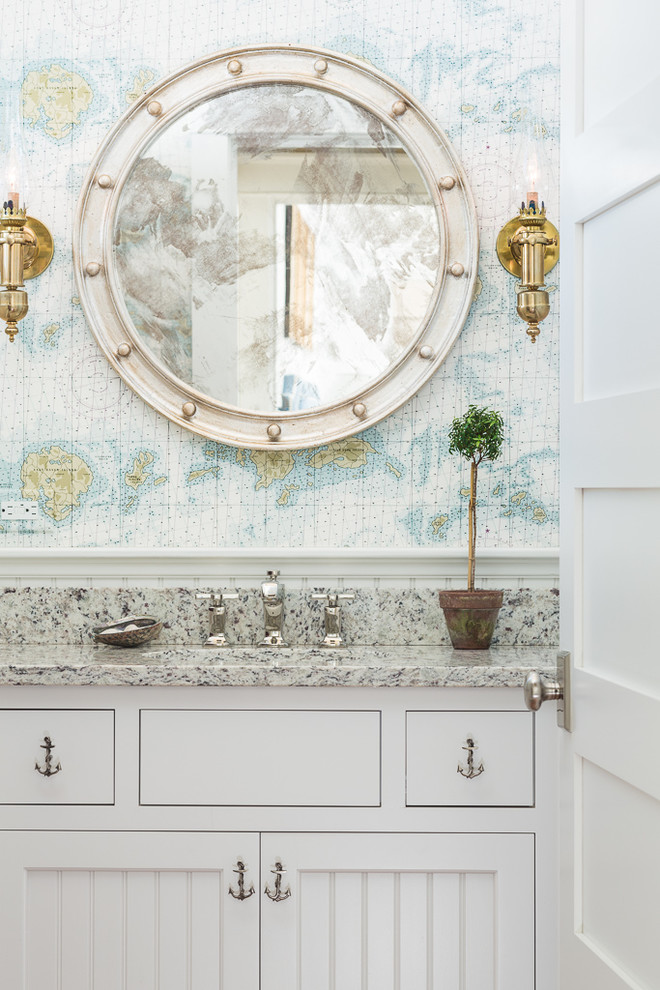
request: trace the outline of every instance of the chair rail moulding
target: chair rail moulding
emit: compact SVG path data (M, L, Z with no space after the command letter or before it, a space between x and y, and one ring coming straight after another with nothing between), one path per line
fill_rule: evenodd
M134 548L53 549L4 549L0 561L0 581L2 586L23 587L38 585L70 587L136 586L169 587L205 586L211 584L254 586L268 569L278 568L288 588L325 586L330 583L343 582L345 586L448 587L464 585L467 554L463 550L427 548L391 550L334 548L168 549L157 550ZM480 586L509 588L558 587L559 548L482 549L476 556Z

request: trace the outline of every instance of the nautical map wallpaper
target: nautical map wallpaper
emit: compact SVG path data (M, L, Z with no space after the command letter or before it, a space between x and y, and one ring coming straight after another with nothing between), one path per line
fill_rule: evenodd
M522 122L530 111L542 118L550 158L557 161L559 129L559 0L282 0L95 0L37 0L15 6L0 36L3 83L0 99L21 98L30 166L29 212L47 223L55 237L56 253L49 271L29 285L30 309L14 345L1 339L0 503L23 498L37 503L38 516L28 521L0 521L1 547L395 547L465 546L467 527L467 466L448 454L449 422L472 402L491 405L503 414L507 435L503 459L481 473L480 543L484 547L549 547L558 545L558 401L557 268L548 279L553 309L534 346L516 316L513 283L493 253L497 231L512 213L513 166ZM219 49L261 42L310 44L363 58L407 87L446 131L463 161L476 202L481 232L479 293L466 326L446 363L420 394L381 424L342 442L298 452L239 450L197 438L164 420L122 384L102 356L88 328L77 298L71 259L72 225L78 194L91 157L110 126L154 82L188 62ZM547 204L556 219L557 203Z

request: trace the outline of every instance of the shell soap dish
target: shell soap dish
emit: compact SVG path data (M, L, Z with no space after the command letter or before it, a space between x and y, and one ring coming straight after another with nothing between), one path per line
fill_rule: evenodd
M104 626L93 628L94 641L120 647L131 647L138 646L155 638L160 634L163 624L160 620L147 616L130 616Z

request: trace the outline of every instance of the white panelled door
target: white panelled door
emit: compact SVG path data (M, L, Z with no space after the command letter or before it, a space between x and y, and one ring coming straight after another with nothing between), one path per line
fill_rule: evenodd
M262 834L262 891L266 885L274 895L278 862L287 872L281 875L280 895L291 894L279 901L262 898L262 990L440 990L459 986L465 990L531 990L534 984L534 852L533 834L394 834L334 833Z
M254 990L258 985L259 935L258 838L255 834L205 833L2 832L3 868L0 902L0 986L9 990L145 990L156 986L160 990ZM234 868L239 857L249 869L245 877L246 892L254 881L255 895L241 901L228 895L229 884L238 892Z
M562 734L561 909L560 990L656 990L660 985L660 663L658 659L657 616L660 609L660 337L657 308L658 265L656 228L660 217L660 63L657 54L660 20L659 0L563 0L562 71L562 530L562 645L574 658L574 732Z

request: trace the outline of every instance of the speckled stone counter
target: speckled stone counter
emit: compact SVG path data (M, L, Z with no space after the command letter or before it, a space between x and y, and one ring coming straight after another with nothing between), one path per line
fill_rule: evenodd
M535 669L552 676L555 669L556 647L500 647L485 651L455 651L448 646L362 647L338 649L237 647L222 650L185 647L166 647L146 649L118 649L106 646L18 646L0 646L0 685L94 686L210 686L313 687L336 686L359 687L520 687L528 670Z
M93 643L92 628L131 615L152 615L165 622L158 644L202 644L208 629L208 608L195 598L196 588L59 588L0 588L0 645L24 644L81 645ZM372 647L384 642L397 645L450 646L447 632L436 589L399 590L385 588L356 590L356 600L343 607L343 630L346 643ZM493 641L495 646L549 646L559 639L559 595L556 589L506 590ZM311 600L311 592L325 589L311 588L304 592L285 588L285 640L295 646L318 643L322 640L323 613L321 604ZM252 644L263 638L264 620L259 588L239 589L239 599L227 602L227 633L231 643Z

